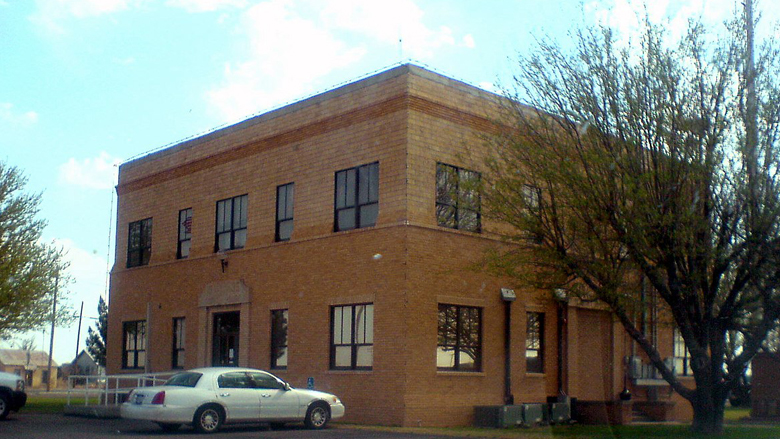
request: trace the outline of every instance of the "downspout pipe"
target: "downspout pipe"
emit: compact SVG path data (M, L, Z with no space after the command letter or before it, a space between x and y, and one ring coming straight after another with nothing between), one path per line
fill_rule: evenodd
M512 393L512 384L511 361L512 357L511 340L511 306L513 301L516 300L516 294L512 289L506 288L501 288L501 297L505 305L505 326L504 330L505 350L505 378L504 405L514 405L514 397Z

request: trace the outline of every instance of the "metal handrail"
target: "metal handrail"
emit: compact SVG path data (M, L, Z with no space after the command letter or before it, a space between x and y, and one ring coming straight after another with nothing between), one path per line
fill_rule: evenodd
M139 374L109 375L73 375L68 377L68 383L66 405L71 407L71 395L77 396L84 395L84 406L89 406L90 399L96 397L100 406L117 405L121 403L120 396L130 392L133 388L153 386L163 383L176 372L165 372L161 373ZM79 388L83 381L83 389Z

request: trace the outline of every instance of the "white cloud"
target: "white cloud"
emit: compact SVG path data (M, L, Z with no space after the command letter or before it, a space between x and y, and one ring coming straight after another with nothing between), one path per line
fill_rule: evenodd
M473 35L469 34L468 34L464 36L462 40L465 47L470 48L475 48L476 44Z
M451 29L445 26L441 26L437 29L431 29L424 22L424 11L412 0L380 1L346 0L333 0L326 3L320 15L323 24L328 28L336 30L353 32L385 44L396 45L401 40L403 52L414 58L423 58L431 56L435 50L445 46L452 46L456 43Z
M235 7L242 8L247 6L248 2L245 0L169 0L164 3L168 6L182 8L191 13L206 12L214 11L228 7Z
M117 166L121 163L120 159L111 156L106 152L101 152L98 157L92 158L87 158L79 161L73 157L59 167L59 180L63 183L85 188L96 189L108 189L113 187L116 182L117 176Z
M620 43L627 44L630 39L635 39L642 20L647 16L653 23L662 25L668 30L670 41L676 41L680 39L687 28L688 19L700 20L706 24L712 26L722 25L724 21L733 18L735 13L735 5L733 0L657 0L649 3L644 0L610 0L606 1L596 0L585 5L586 12L592 14L596 23L610 27L617 31Z
M20 126L27 126L36 123L38 119L38 114L34 111L29 111L22 113L15 112L13 108L13 104L0 102L0 121Z
M243 11L237 33L245 37L249 48L243 60L225 65L223 83L207 92L206 97L212 107L229 122L289 101L317 91L323 86L317 81L329 73L359 62L370 50L396 54L400 43L404 58L410 57L420 60L431 57L438 50L447 46L456 46L461 38L465 47L473 47L473 37L469 35L457 38L449 27L443 26L434 29L424 22L424 12L411 0L382 1L340 0L321 1L317 0L267 0Z
M136 5L141 3L146 0L36 0L36 11L28 18L35 24L52 34L61 35L66 33L63 23L72 18L76 18L80 19L114 13L128 9Z
M239 31L248 38L249 50L246 61L225 65L223 85L207 93L207 99L229 122L313 91L312 85L315 80L332 71L355 62L365 54L365 48L349 46L313 20L302 17L287 1L270 1L253 6L243 15Z

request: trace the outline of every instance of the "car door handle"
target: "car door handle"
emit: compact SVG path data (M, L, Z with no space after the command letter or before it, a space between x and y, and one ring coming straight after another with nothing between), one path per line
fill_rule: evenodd
M223 393L218 396L222 397L229 397L230 395L230 393Z
M261 394L261 397L265 398L269 398L272 396L269 394Z

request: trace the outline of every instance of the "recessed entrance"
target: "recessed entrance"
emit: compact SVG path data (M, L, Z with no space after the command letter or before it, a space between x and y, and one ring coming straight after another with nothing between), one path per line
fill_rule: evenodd
M212 356L212 366L238 366L240 322L240 311L219 313L213 315L213 333Z

